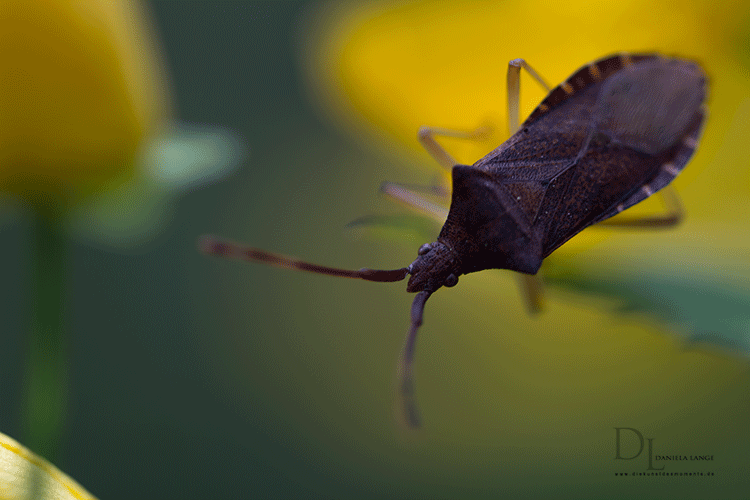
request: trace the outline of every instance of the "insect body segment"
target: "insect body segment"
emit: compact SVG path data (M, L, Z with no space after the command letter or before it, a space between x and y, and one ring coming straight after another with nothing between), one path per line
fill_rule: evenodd
M406 268L389 271L365 269L353 271L317 265L208 237L203 240L202 249L209 254L263 262L271 265L331 275L377 281L399 281L410 275L406 291L417 294L411 307L411 324L400 362L401 393L405 416L410 426L419 426L412 374L416 340L427 299L440 288L454 286L462 274L495 268L512 270L531 275L537 272L544 258L584 228L614 216L663 188L684 168L696 148L703 122L706 78L701 68L693 62L651 54L629 55L622 54L601 59L584 66L549 94L507 141L471 166L457 165L452 168L453 188L450 209L437 241L421 246L416 259ZM419 139L442 164L452 158L433 139L433 134L452 135L442 129L423 129ZM508 83L517 93L518 73L523 66L540 82L544 82L523 60L513 60L509 66ZM396 198L416 206L424 206L417 193L388 184ZM518 95L508 95L512 131L517 123Z
M532 274L537 271L542 259L584 228L617 214L667 185L689 160L703 121L702 103L705 97L705 77L699 66L689 62L652 56L616 56L596 63L597 73L585 67L552 91L515 134L505 143L470 167L458 166L453 168L453 193L450 212L441 234L466 260L473 263L469 272L490 268L510 269Z

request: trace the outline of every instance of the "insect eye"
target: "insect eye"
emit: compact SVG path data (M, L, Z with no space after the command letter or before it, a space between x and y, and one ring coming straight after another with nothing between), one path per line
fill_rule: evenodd
M418 255L424 255L428 253L432 248L432 244L430 243L426 243L419 247L418 251Z
M455 286L458 282L458 277L454 274L450 274L446 279L443 285L446 287L451 287Z

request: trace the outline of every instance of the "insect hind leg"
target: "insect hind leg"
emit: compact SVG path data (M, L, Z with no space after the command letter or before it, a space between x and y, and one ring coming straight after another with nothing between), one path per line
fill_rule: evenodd
M643 228L652 228L657 229L670 228L679 224L684 217L684 209L679 196L675 189L671 186L667 186L659 191L665 204L665 208L664 213L640 217L627 217L607 218L597 223L597 226L601 226L634 229ZM618 205L610 216L615 216L629 207L622 205ZM642 190L644 200L648 195L648 184Z
M527 311L530 315L537 315L544 307L544 287L542 279L537 275L531 275L520 273L516 273L517 278L520 289L520 292L524 300Z

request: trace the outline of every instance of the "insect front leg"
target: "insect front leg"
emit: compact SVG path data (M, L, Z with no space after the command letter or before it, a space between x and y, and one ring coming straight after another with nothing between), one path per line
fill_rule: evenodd
M509 124L509 135L513 135L518 129L520 125L520 109L519 105L520 97L520 74L521 68L525 69L545 90L549 92L551 88L541 76L524 60L519 58L511 60L508 64L507 83L508 116Z
M675 226L681 222L684 216L684 210L679 195L670 184L658 192L662 195L665 206L664 213L640 217L621 217L606 219L596 224L601 226L627 228L669 228Z
M428 186L416 186L389 182L381 184L381 192L402 203L409 207L426 214L441 223L445 221L448 212L446 208L430 200L425 195L438 197L447 203L450 199L450 192L438 182ZM492 127L486 126L481 126L471 131L463 131L433 127L421 127L418 134L419 141L431 156L446 170L450 172L457 162L436 140L435 136L451 137L479 141L488 139Z
M435 136L451 137L472 140L480 141L488 139L491 131L491 127L485 125L477 128L471 131L462 131L433 127L421 127L418 133L418 139L422 145L427 151L445 170L450 171L457 163L455 159L436 141Z
M445 189L440 186L408 186L401 184L388 182L384 182L381 186L381 192L401 203L405 204L409 207L429 216L441 224L444 223L448 213L448 209L444 206L434 202L427 198L424 194L430 194L444 199L449 201L449 194Z

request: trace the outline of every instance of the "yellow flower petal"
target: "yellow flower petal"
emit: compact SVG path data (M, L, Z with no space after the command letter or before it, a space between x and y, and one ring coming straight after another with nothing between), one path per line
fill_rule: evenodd
M37 500L49 499L62 500L95 500L95 498L78 483L42 458L36 455L19 443L6 435L0 433L0 500L26 500L30 498L30 494L35 491Z

